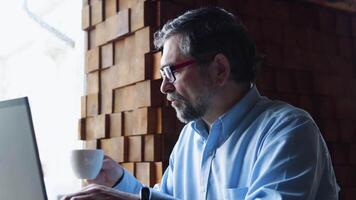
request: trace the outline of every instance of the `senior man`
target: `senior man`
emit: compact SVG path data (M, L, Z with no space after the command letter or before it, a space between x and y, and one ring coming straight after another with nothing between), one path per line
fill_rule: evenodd
M238 18L223 9L213 7L188 11L175 19L166 23L161 30L155 33L154 41L157 48L163 48L161 63L162 84L161 89L174 109L180 121L186 123L171 154L168 166L160 183L151 188L146 187L110 158L106 157L102 170L98 177L90 182L95 183L75 194L67 196L66 199L204 199L232 199L309 200L313 199L328 200L338 199L339 188L337 184L327 147L316 124L307 112L280 101L273 101L260 95L254 83L261 59L256 52L255 45L247 33L246 29Z

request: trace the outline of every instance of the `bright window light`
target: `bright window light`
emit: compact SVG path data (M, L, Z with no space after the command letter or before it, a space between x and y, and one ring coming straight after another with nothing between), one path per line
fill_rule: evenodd
M39 148L40 156L45 176L46 189L50 200L57 200L60 195L73 192L80 188L80 181L73 176L69 161L69 153L71 149L80 148L82 144L77 140L78 120L80 116L80 98L83 94L83 80L84 76L83 65L84 52L83 47L84 34L81 28L81 14L82 2L69 0L27 0L27 7L47 24L64 34L76 44L71 46L52 32L42 26L32 18L26 12L23 6L25 1L10 1L0 0L0 22L1 26L0 43L0 100L10 99L19 97L28 96L32 112L37 141Z

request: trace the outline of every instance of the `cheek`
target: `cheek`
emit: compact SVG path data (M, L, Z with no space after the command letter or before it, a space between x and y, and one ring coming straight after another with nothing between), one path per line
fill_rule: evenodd
M202 92L202 88L198 87L195 85L188 85L190 86L184 85L177 85L176 88L176 92L182 96L183 96L183 98L191 103L195 100L198 95Z
M190 101L190 102L195 100L201 93L205 92L207 86L205 80L201 79L198 74L195 74L194 72L190 74L186 74L179 79L179 83L178 81L175 85L174 84L176 92L180 94L182 96L187 100Z
M175 92L176 92L180 95L184 97L186 100L187 98L187 93L186 88L185 86L180 84L176 84L175 87Z

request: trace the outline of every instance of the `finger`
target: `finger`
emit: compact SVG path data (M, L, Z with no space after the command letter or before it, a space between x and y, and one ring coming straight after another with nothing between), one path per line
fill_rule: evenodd
M86 194L88 195L83 195L74 197L70 200L91 200L98 199L95 194Z
M106 187L101 185L95 184L90 184L85 187L83 187L81 191L85 192L96 191L100 190L105 188Z
M111 159L104 159L103 163L102 170L106 170L114 168L117 166L119 165L116 163L117 162Z
M87 194L89 195L84 195L74 196L70 197L71 198L67 200L93 200L95 199L95 195L91 194Z
M105 180L106 174L103 169L101 169L98 175L93 179L86 179L86 182L90 184L98 184L102 185L99 183L103 182L104 178Z
M93 184L91 184L83 188L78 192L66 195L63 199L64 200L72 200L74 196L76 198L81 196L85 196L96 193L100 193L100 191L107 191L107 188L104 186Z
M95 192L95 190L90 189L88 190L82 190L78 192L66 195L62 200L72 200L76 198L78 198L82 196L88 195L92 192Z

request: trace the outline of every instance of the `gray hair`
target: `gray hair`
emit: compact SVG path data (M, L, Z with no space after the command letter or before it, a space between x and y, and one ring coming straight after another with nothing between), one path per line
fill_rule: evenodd
M215 7L209 7L189 11L178 17L166 23L161 30L157 31L154 35L154 44L157 49L162 48L166 40L173 36L181 36L180 49L182 54L193 58L200 64L205 64L211 62L211 55L215 56L216 54L221 53L227 57L230 63L232 77L237 83L254 82L257 74L258 69L262 61L262 57L258 56L256 50L255 43L249 36L245 27L239 19L232 14L223 9Z

